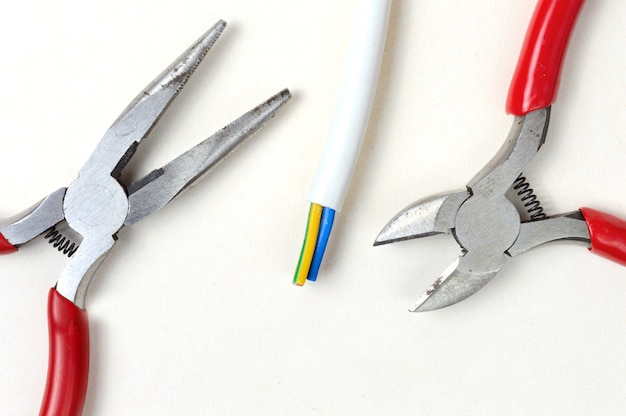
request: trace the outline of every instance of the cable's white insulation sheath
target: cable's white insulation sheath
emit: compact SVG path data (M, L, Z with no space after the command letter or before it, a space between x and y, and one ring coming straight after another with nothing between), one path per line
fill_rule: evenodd
M392 0L356 0L354 19L350 40L346 65L341 84L339 96L325 147L312 185L307 199L311 202L339 211L342 207L346 192L354 170L367 126L376 89L384 47L391 4Z

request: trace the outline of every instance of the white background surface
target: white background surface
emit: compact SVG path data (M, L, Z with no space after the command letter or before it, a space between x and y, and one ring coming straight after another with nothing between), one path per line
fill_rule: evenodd
M287 108L252 141L198 185L158 214L120 233L120 240L95 278L87 297L92 342L90 382L85 415L328 415L379 414L383 415L622 414L626 411L626 270L574 246L549 246L512 260L494 281L465 302L437 312L413 315L406 310L460 252L450 236L373 248L372 241L389 218L411 201L436 192L460 189L499 148L513 119L503 111L508 85L535 2L396 0L393 6L380 84L363 150L343 211L339 213L318 283L299 288L290 284L303 236L308 204L304 199L321 153L336 98L354 3L350 1L110 1L86 3L63 1L11 2L0 15L2 98L0 102L2 199L0 217L14 215L57 188L69 184L111 122L144 85L220 17L230 26L128 168L134 179L169 160L285 86L295 94ZM549 213L563 213L586 205L626 217L626 156L624 1L597 0L585 5L570 45L547 142L527 172ZM33 415L38 411L47 365L46 295L67 261L39 239L0 260L0 415Z

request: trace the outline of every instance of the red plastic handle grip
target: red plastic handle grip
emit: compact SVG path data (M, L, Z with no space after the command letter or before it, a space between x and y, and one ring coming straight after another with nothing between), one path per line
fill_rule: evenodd
M552 104L556 98L562 63L570 36L575 22L584 0L539 0L528 28L522 49L509 90L506 105L507 113L515 115L523 115Z
M8 254L17 251L17 248L10 244L2 234L0 234L0 254Z
M49 360L46 386L39 416L81 416L83 408L87 389L89 363L89 329L87 313L59 294L53 287L49 292L48 301L49 348Z
M592 248L589 250L593 253L601 256L618 263L626 266L626 221L611 215L589 208L580 208L589 230Z

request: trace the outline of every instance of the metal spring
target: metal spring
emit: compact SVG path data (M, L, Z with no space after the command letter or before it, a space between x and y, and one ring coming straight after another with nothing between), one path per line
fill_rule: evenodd
M50 244L60 252L70 257L76 252L79 246L66 237L57 230L55 226L53 226L46 230L44 237L48 242Z
M520 174L513 184L513 190L516 191L520 199L529 215L531 220L537 220L544 219L548 216L544 212L540 202L524 176Z

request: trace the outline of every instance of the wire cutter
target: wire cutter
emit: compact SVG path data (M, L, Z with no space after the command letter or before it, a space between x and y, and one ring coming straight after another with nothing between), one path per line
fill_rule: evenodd
M506 107L507 112L516 116L506 141L492 160L469 181L466 190L432 196L415 202L397 214L382 230L375 241L376 245L438 234L452 234L460 246L463 253L443 273L417 302L411 307L410 311L428 311L452 305L472 295L493 279L509 258L546 243L566 240L584 244L594 253L626 265L626 222L608 214L589 208L583 208L573 212L549 217L544 214L537 199L522 175L523 170L545 142L549 121L551 104L555 101L561 65L575 21L583 4L583 0L539 0L530 23L509 91ZM510 188L523 197L516 202Z
M87 316L84 306L87 289L96 271L116 242L118 232L125 226L134 224L162 208L253 134L291 97L287 89L283 90L167 164L127 186L119 180L121 173L135 152L140 142L147 136L198 66L226 26L225 21L218 21L136 97L107 131L73 183L52 193L26 212L0 226L0 252L9 253L43 233L57 248L70 256L70 260L48 297L49 357L47 380L40 415L81 415L87 388L89 361L89 332ZM72 242L55 227L64 227L78 239Z

